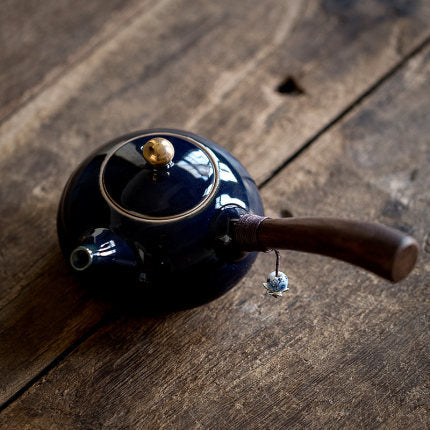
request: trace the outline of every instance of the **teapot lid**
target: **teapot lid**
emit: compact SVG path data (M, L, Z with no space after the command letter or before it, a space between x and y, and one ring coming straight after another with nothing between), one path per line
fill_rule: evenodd
M134 137L114 147L107 155L101 167L100 174L100 187L104 198L115 210L128 217L139 221L156 222L166 222L178 220L198 212L212 199L216 192L219 180L219 172L217 159L211 150L201 143L190 137L168 132L158 134L150 133Z

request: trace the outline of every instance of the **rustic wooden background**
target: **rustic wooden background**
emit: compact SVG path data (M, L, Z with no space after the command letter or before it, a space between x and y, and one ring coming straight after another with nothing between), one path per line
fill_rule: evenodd
M250 428L348 428L429 429L429 402L430 166L430 2L423 0L230 1L150 0L5 0L0 3L0 39L0 429L179 428L183 429ZM74 282L64 263L57 243L55 221L57 204L65 181L77 163L101 143L132 130L158 126L188 129L223 144L243 162L260 185L268 215L331 215L379 221L411 233L420 242L421 254L417 267L408 279L395 286L348 265L312 255L282 252L282 265L290 279L291 291L281 300L266 296L261 283L274 266L274 255L261 255L247 278L222 298L202 307L157 318L125 311L92 295Z

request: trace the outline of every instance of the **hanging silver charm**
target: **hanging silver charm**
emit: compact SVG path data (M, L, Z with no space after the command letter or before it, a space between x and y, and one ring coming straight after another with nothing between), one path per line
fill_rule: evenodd
M276 253L276 270L272 272L268 275L267 282L262 285L267 289L266 293L275 297L281 297L284 292L288 291L288 278L283 272L279 271L279 252L276 250L273 251Z

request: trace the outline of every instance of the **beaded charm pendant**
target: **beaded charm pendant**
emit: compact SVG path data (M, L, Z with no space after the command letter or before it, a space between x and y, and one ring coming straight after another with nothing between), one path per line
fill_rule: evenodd
M279 267L280 255L278 250L274 250L276 257L276 270L272 272L268 275L267 282L262 285L267 289L266 293L275 297L281 297L285 291L288 291L288 277L283 272L279 271Z
M288 291L288 277L282 272L278 271L278 273L275 271L268 275L267 282L262 284L267 289L267 294L271 295L275 297L281 297L285 291Z

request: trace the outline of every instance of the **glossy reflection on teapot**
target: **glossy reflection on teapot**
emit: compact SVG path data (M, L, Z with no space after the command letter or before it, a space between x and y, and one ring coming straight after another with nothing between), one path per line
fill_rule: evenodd
M88 157L71 176L62 194L58 214L58 232L61 248L72 270L87 285L116 292L118 296L133 293L143 306L173 309L195 306L214 299L232 288L247 272L256 258L256 252L271 249L289 249L322 254L360 266L394 282L404 279L414 266L419 251L415 240L403 233L378 224L332 218L294 218L273 220L265 218L257 186L244 167L224 148L207 139L188 132L168 129L152 129L123 136L108 143ZM264 285L270 295L277 297L287 290L287 280L276 271Z
M229 221L245 213L263 214L263 208L256 185L243 166L223 148L208 140L183 131L158 129L140 132L117 139L103 147L88 158L74 173L67 184L61 199L58 217L58 232L62 249L73 270L85 281L102 284L116 284L116 288L127 290L131 286L152 301L153 296L163 296L162 300L187 306L193 306L215 298L230 289L246 274L256 257L255 252L247 253L239 250L232 243ZM167 163L154 165L144 157L143 150L148 141L155 138L165 139L174 147L174 155Z

